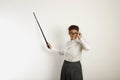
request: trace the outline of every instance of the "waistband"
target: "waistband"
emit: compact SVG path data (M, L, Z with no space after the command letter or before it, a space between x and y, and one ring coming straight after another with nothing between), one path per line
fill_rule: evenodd
M64 60L64 62L69 63L80 63L80 61L76 61L72 62L70 61Z

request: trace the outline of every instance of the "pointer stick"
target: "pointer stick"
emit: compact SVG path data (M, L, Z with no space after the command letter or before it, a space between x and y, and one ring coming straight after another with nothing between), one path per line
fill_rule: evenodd
M35 12L33 12L33 14L35 18L40 29L44 39L46 43L48 48L50 48L50 46L49 46L45 36L41 27L39 23L35 14Z

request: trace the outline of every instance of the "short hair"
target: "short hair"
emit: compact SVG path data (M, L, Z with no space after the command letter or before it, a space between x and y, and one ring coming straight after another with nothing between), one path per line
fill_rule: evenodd
M79 31L79 27L76 25L70 25L68 29L69 31L73 29L77 30L78 31Z

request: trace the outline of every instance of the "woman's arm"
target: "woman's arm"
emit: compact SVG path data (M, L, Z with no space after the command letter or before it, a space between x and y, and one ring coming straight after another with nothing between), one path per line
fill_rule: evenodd
M60 50L55 48L56 47L51 46L50 42L49 44L48 42L49 48L50 50L56 53L59 53L60 55L64 55L64 50Z
M80 41L80 45L81 44L83 49L87 51L91 49L91 48L88 44L84 39L85 38L83 38L81 33L78 34L78 40Z
M80 40L80 44L81 44L83 49L87 51L91 49L91 48L88 44L83 38L83 37L77 39Z

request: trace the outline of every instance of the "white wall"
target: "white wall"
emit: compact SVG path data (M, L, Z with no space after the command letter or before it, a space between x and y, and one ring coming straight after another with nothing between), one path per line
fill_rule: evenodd
M39 21L42 27L49 42L54 46L60 50L64 46L66 41L70 39L67 31L68 26L72 24L76 24L80 26L80 30L87 41L92 48L90 51L86 52L84 50L82 57L82 63L84 80L120 80L120 64L119 60L120 54L120 22L120 0L0 0L0 80L59 80L60 76L60 72L62 65L63 61L63 57L57 54L50 52L46 47L45 43L41 34L38 26L36 23L32 12L35 11Z

